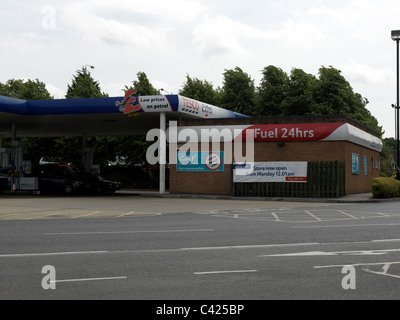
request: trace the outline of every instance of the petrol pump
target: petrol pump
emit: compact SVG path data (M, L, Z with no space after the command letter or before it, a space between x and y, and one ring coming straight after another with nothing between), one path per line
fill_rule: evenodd
M93 148L84 148L83 153L83 171L86 173L96 173L97 169L97 166L94 166L94 157L95 149Z
M11 182L12 192L16 192L18 190L27 190L31 191L38 190L38 178L30 177L25 177L25 175L30 174L32 170L31 161L26 161L23 159L23 155L25 143L21 141L12 141L11 158Z
M9 148L0 148L0 169L6 169L10 168L10 161L11 149Z
M23 166L23 150L25 146L25 143L21 141L12 141L11 165L11 176L12 182L11 180L12 190L14 192L20 189L20 178L23 177L22 164Z

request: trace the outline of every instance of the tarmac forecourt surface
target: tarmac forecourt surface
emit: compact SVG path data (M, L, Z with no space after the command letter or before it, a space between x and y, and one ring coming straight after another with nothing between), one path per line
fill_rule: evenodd
M113 196L75 196L71 197L63 196L17 195L1 195L0 221L5 220L27 220L56 218L60 219L65 218L72 219L110 217L126 217L159 215L167 213L205 211L225 212L239 210L236 214L244 213L252 210L262 212L266 209L274 208L307 206L314 205L326 205L334 203L366 203L381 202L382 200L373 199L371 194L365 194L351 195L336 199L256 199L215 196L189 195L160 195L156 192L142 191L121 191ZM387 201L396 201L395 198Z
M106 299L161 300L157 307L163 307L163 300L219 300L344 299L397 299L400 286L400 212L397 201L375 201L368 195L360 195L339 199L296 201L285 199L274 201L169 195L161 196L143 192L123 191L110 196L82 196L0 195L0 267L2 271L0 279L0 299ZM55 289L46 289L44 267L53 267L55 271ZM157 309L150 307L149 314L154 314Z

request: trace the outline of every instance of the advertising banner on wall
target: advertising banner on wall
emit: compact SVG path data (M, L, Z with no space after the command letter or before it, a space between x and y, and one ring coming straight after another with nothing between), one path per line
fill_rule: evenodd
M184 152L178 152L177 161L177 171L182 172L220 172L224 171L224 157L223 152L192 152L188 153Z
M307 176L308 162L255 162L257 163L238 164L234 163L233 171L234 183L252 183L259 182L263 183L274 182L282 182L307 183Z
M358 154L353 153L352 156L352 174L359 175L360 173L360 155Z

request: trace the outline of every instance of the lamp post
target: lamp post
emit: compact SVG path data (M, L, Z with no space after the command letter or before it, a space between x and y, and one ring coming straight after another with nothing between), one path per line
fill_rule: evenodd
M396 107L396 134L397 144L396 155L397 153L396 164L397 170L399 169L400 165L400 121L400 87L400 62L399 58L400 50L400 30L395 30L391 32L392 41L396 41L397 47L397 82L396 86L397 92L397 99L395 109Z
M163 89L159 89L163 92L165 92L169 95L170 95L172 94L167 91Z
M95 67L91 65L85 65L83 68L83 69L86 74L87 70L87 67L91 68L89 69L94 69Z

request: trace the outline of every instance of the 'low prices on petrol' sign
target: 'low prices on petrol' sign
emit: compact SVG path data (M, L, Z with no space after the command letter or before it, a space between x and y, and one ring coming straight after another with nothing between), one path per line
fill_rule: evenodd
M308 162L255 162L257 163L234 164L234 183L272 182L284 182L307 183L307 176Z

